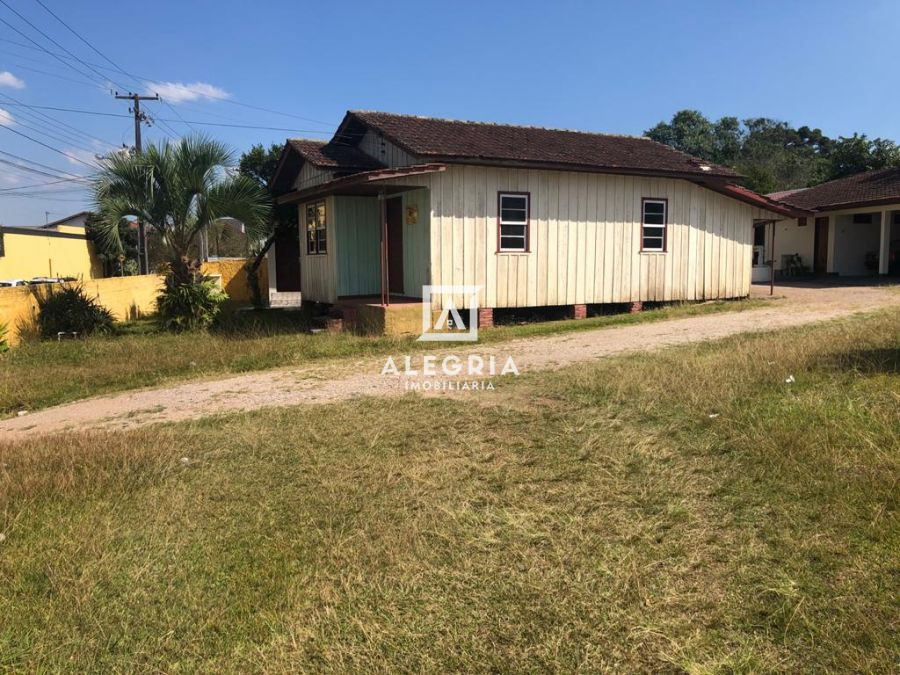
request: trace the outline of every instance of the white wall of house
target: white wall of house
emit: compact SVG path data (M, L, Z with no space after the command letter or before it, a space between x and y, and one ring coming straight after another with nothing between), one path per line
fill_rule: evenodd
M429 188L431 197L431 284L484 286L479 302L484 307L516 307L647 301L693 300L742 297L750 293L752 225L758 209L683 180L571 172L455 165L442 172L403 179ZM528 253L497 253L497 194L503 191L530 192L530 246ZM664 198L668 200L668 250L664 253L641 253L641 198Z
M831 269L841 275L853 276L875 274L877 270L866 268L865 263L866 253L872 253L877 255L879 249L880 231L880 214L873 214L871 223L853 223L852 213L833 216L834 225L830 230L834 237L833 259Z
M814 218L810 217L806 219L806 225L799 225L797 219L786 219L775 223L775 270L783 270L783 257L787 255L799 254L803 264L811 270L813 269L814 255ZM767 233L767 252L771 244L771 234Z

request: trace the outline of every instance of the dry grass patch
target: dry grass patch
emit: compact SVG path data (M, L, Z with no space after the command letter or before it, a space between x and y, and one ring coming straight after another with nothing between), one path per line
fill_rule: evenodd
M238 313L229 325L212 332L173 334L149 330L146 322L127 327L126 334L113 337L93 337L86 340L27 344L0 355L0 417L22 410L32 410L100 394L158 385L172 382L283 367L302 366L312 362L337 361L368 355L380 355L426 349L429 343L418 343L412 338L369 337L328 333L311 334L306 331L308 320L297 313L264 312L259 316L254 313ZM722 312L744 311L767 305L763 300L738 301L675 305L636 314L602 316L580 321L555 321L500 327L482 332L480 342L488 344L516 338L545 335Z
M414 397L262 412L124 433L70 435L0 449L0 530L7 536L0 546L0 667L19 670L386 671L409 670L846 671L890 670L896 659L898 530L896 481L900 471L897 354L900 349L900 318L884 315L770 335L752 336L524 377L497 390L497 403ZM540 388L542 406L522 407L520 394Z

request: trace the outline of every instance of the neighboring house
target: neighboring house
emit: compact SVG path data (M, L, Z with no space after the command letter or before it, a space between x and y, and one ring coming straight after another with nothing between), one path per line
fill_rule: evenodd
M864 172L804 189L775 193L768 196L786 205L810 211L809 216L779 222L775 229L774 258L776 269L787 275L791 272L791 259L798 255L804 268L814 273L848 275L900 275L900 168ZM772 250L771 235L765 239L764 257L768 259Z
M82 279L103 277L103 266L96 256L93 244L87 237L85 223L90 212L82 212L41 226L24 227L0 226L0 279L30 279L36 277L72 277Z
M421 298L423 284L483 286L478 299L484 321L490 321L492 308L571 306L573 315L582 316L587 304L739 298L749 295L754 225L806 214L733 184L738 177L732 170L703 161L646 138L350 111L330 141L288 140L273 182L282 202L299 206L300 244L278 241L270 258L274 303L286 283L305 300L337 304L352 298L369 297L374 304ZM444 301L439 295L432 298L437 307Z

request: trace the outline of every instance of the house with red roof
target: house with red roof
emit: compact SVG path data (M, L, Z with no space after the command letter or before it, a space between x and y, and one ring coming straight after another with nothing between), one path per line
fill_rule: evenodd
M770 194L769 198L792 207L809 211L811 215L779 221L774 229L757 236L755 254L758 259L774 258L775 270L785 276L801 273L830 274L849 276L900 275L900 167L864 172L824 183L813 187Z
M287 140L273 182L281 204L297 205L300 236L281 236L270 259L270 295L273 305L312 301L340 308L367 304L383 307L421 301L424 286L475 286L481 323L489 323L497 308L564 307L574 317L584 316L589 305L703 300L746 297L750 289L755 225L795 220L811 212L740 188L733 170L682 153L648 138L350 110L330 141ZM442 291L430 296L434 309L443 306ZM459 296L454 303L465 306L467 298Z

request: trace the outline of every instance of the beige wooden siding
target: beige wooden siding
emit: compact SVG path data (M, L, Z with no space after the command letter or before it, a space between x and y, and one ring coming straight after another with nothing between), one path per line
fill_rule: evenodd
M416 158L398 147L385 138L380 134L370 129L366 131L358 146L361 151L390 167L407 166L419 163Z
M299 209L300 244L301 254L300 266L302 298L306 301L333 303L337 300L337 269L335 263L338 254L335 232L335 197L327 197L326 202L326 222L327 254L308 255L307 251L305 211L306 204L300 204Z
M318 185L324 183L333 179L333 173L328 171L317 168L308 162L304 162L292 187L295 190L300 190Z
M431 188L431 284L484 285L480 300L483 307L504 307L686 300L742 297L749 294L753 207L683 180L474 166L450 166L446 171L402 180ZM497 253L497 193L503 191L530 192L530 251L526 253ZM642 197L668 199L667 253L640 253Z

